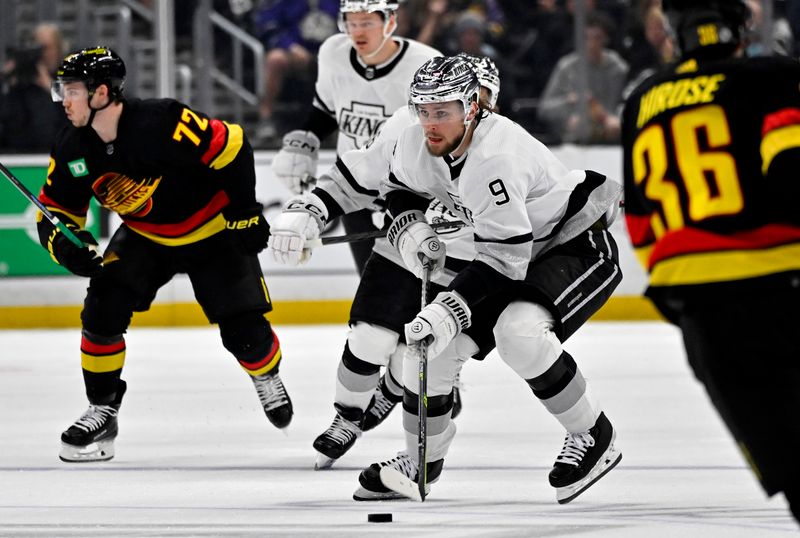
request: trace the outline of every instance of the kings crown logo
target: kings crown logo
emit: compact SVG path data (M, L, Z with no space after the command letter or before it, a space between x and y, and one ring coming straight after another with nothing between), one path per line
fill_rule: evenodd
M364 103L353 102L351 108L343 108L339 122L341 134L347 136L353 140L356 148L361 148L367 145L380 131L383 125L389 117L386 113L384 106Z

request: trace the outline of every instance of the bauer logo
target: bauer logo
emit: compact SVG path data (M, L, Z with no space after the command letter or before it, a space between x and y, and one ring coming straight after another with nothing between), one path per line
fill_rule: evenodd
M339 124L341 133L346 136L352 139L356 148L363 148L372 140L376 137L383 125L390 116L386 114L384 106L380 105L369 104L353 102L351 108L342 108Z
M70 171L74 177L80 177L88 175L88 168L84 159L82 158L77 160L69 162L68 165Z

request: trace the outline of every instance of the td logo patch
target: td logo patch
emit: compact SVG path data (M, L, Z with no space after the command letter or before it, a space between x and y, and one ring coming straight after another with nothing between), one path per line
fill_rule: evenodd
M68 165L70 171L74 177L80 177L88 175L88 168L83 158L69 162Z

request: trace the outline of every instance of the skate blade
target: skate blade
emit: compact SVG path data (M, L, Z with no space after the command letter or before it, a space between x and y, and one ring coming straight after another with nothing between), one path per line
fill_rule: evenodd
M405 496L393 491L385 492L374 492L361 487L360 487L353 493L353 499L356 501L408 501L409 499Z
M383 467L380 472L381 481L384 486L397 493L418 502L423 502L424 500L420 494L418 484L402 473L390 467ZM426 485L426 495L430 487Z
M336 460L325 455L321 453L317 452L316 461L314 467L315 471L327 470L331 468Z
M113 440L97 441L85 446L77 446L68 444L62 442L62 447L58 458L65 462L94 462L111 460L115 456Z
M616 450L612 444L603 455L590 473L582 480L574 484L556 489L557 502L560 504L566 504L573 500L596 482L616 466L621 460L622 454Z

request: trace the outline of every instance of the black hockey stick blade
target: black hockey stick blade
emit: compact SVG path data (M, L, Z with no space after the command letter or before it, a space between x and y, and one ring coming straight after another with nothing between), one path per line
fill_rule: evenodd
M82 247L86 246L78 237L38 200L24 184L6 167L0 162L0 171L4 177L14 185L20 193L36 206L42 213L46 219L50 222L72 242L77 246Z

